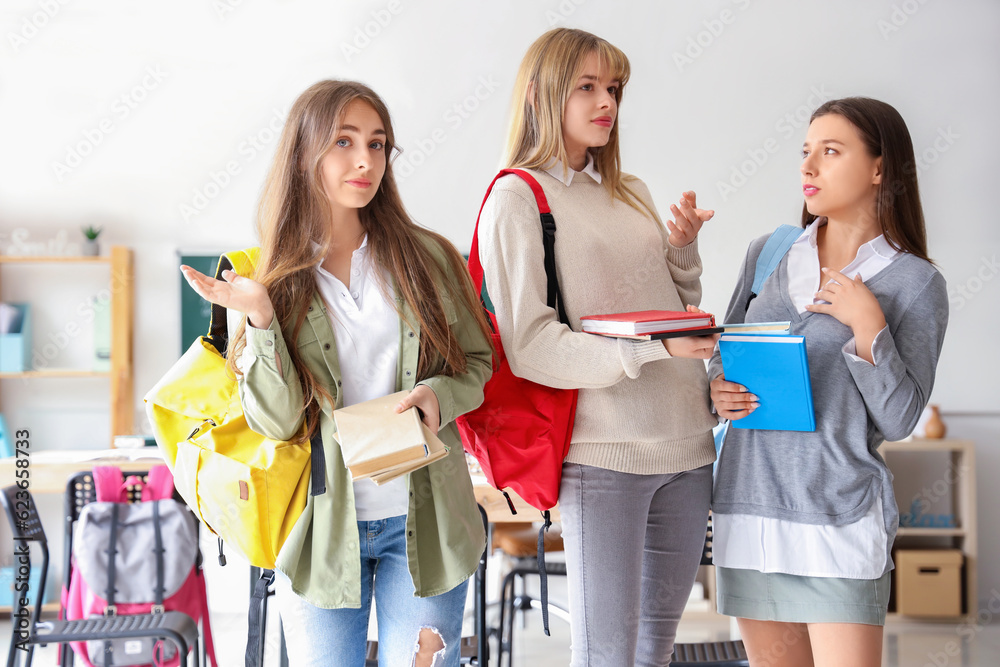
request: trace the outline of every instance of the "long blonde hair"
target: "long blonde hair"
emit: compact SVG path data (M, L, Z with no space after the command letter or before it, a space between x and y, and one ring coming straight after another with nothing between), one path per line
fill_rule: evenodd
M554 158L564 169L569 169L569 161L563 137L563 116L566 103L583 71L585 61L590 54L596 53L603 69L620 83L615 93L616 103L620 106L625 88L630 76L630 64L626 55L614 45L592 34L578 29L556 28L544 34L533 43L522 60L515 83L510 113L511 120L503 163L506 168L545 169ZM622 174L619 141L619 124L616 119L606 146L588 148L605 187L611 196L624 202L659 221L655 214L626 183L631 177Z
M368 239L368 247L377 265L388 271L396 288L415 317L420 331L417 381L427 378L433 372L451 376L466 371L466 356L448 322L443 298L449 298L459 312L475 319L484 337L489 341L489 327L461 256L445 238L412 222L403 205L392 173L394 134L387 106L373 90L358 82L327 80L316 83L299 96L288 115L261 197L256 221L262 249L254 278L266 287L302 386L309 434L316 430L320 400L335 401L299 356L296 342L316 287L313 269L328 253L333 244L332 209L322 186L321 160L334 144L348 104L362 99L378 113L385 130L386 170L373 200L358 213ZM240 372L234 365L246 343L245 317L229 346L228 365L235 374ZM447 268L440 265L429 248L436 245L445 257Z

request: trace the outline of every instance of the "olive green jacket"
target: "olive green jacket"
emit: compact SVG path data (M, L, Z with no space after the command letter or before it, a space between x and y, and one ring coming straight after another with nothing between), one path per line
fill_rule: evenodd
M440 358L428 378L416 383L420 331L415 317L398 295L395 302L404 317L400 317L400 344L396 391L410 390L417 384L427 385L435 392L440 406L441 427L438 435L451 450L444 459L408 474L409 508L407 515L407 547L408 563L416 597L426 597L445 593L474 574L485 545L485 534L455 421L457 417L478 407L483 399L483 386L492 373L490 344L466 310L445 297L444 304L449 323L467 356L467 373L451 377L437 374L444 364ZM302 360L336 400L336 406L322 405L321 429L326 461L326 494L309 497L305 509L278 555L276 568L290 578L293 591L318 608L360 608L360 550L352 481L341 454L331 410L342 407L341 379L335 338L324 301L316 291L296 343ZM248 362L238 384L244 412L251 428L271 438L288 439L298 432L302 422L302 389L275 317L269 329L247 329ZM441 266L448 266L436 244L431 246ZM467 279L450 274L450 280Z

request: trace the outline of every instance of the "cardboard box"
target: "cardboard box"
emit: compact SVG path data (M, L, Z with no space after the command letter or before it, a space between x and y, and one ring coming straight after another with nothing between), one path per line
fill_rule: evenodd
M964 561L962 551L954 549L918 550L898 549L895 556L896 609L899 614L912 616L935 617L953 617L961 615L962 584L961 569Z
M14 373L29 370L32 345L32 338L30 308L30 304L8 304L15 307L19 312L19 317L15 319L12 331L8 333L0 333L0 372L9 372Z

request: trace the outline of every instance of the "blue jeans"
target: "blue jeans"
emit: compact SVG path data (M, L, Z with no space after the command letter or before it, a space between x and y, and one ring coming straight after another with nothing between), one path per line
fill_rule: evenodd
M277 573L276 598L286 637L290 664L296 667L364 667L372 597L376 600L380 667L406 667L411 665L421 628L432 628L440 635L446 647L443 656L435 656L434 667L458 667L460 657L460 642L467 587L467 581L440 595L426 598L415 597L406 554L406 515L379 520L358 522L361 566L361 608L322 609L311 604L292 592L288 578Z

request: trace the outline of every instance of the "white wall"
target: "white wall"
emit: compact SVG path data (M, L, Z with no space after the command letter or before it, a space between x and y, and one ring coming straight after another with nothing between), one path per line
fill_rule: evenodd
M182 0L149 4L117 0L5 0L0 10L0 249L9 244L14 229L28 229L32 241L46 241L65 229L74 242L83 224L104 225L103 242L133 246L137 263L136 373L137 419L143 417L138 400L177 356L179 347L177 249L233 249L253 242L252 214L283 115L299 92L322 77L358 78L372 85L389 103L404 152L397 167L405 200L413 215L466 250L482 193L500 158L508 102L519 58L535 37L556 24L589 29L623 48L632 60L633 74L621 111L624 166L647 181L661 210L689 187L718 214L701 235L706 309L723 313L748 240L800 215L799 152L808 113L826 98L862 94L890 101L906 119L923 166L920 175L932 254L952 287L952 318L933 398L954 420L953 434L974 437L980 445L980 503L986 509L1000 503L1000 489L988 481L1000 471L1000 460L991 455L1000 423L990 382L998 367L998 313L1000 234L991 214L1000 141L997 125L1000 6L990 0L930 1L763 2L747 0L684 2L580 0L323 2L319 0ZM37 446L98 446L107 441L105 382L86 380L2 385L4 413L35 430ZM43 346L73 321L80 303L101 287L98 269L43 270L5 266L0 297L35 302L36 346ZM982 513L981 589L985 597L1000 581L1000 546L989 511ZM90 350L86 332L68 341L50 365L72 365ZM218 176L230 164L238 174Z

